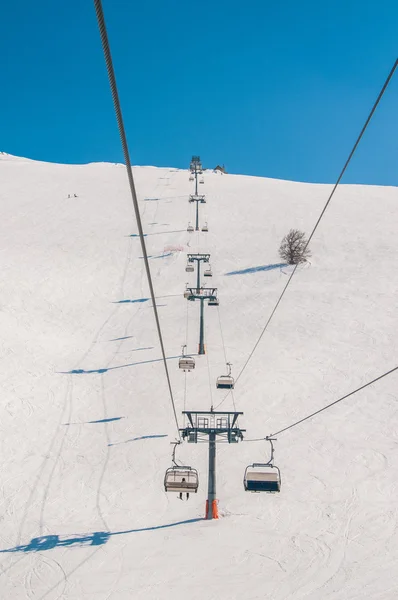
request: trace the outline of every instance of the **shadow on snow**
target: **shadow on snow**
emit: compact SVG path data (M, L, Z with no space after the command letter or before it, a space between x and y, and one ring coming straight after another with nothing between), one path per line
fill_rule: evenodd
M112 422L117 421L122 419L126 417L114 417L112 418L108 418L84 422L76 422L64 423L63 425L67 426L72 425L96 424L98 424Z
M151 299L149 298L141 298L137 299L128 299L124 300L114 301L111 303L118 303L116 304L123 303L142 303L147 301ZM120 339L128 339L126 338L117 338ZM110 340L113 341L115 340Z
M180 229L182 230L163 231L159 232L147 233L144 234L144 237L156 235L161 235L165 234L174 233L186 232L186 229ZM126 237L139 238L139 234L131 234Z
M40 552L53 549L59 547L65 547L72 546L76 547L91 546L98 546L103 545L108 542L109 538L113 536L164 529L181 525L196 523L205 520L202 518L196 518L162 525L116 532L108 532L102 531L73 536L48 535L34 538L27 545L22 545L7 549L0 550L0 553L33 552Z
M114 446L131 442L149 439L164 438L169 436L166 434L156 434L154 435L149 435L141 436L134 438L126 440L122 442L109 443L108 446Z
M268 271L284 267L288 266L287 265L286 263L279 263L277 264L273 264L254 267L248 268L241 270L229 272L225 274L227 276L253 273L263 271Z
M89 370L79 369L74 369L70 371L64 372L58 372L58 374L102 374L113 370L135 366L145 364L153 363L163 361L163 358L154 359L122 365L111 367ZM168 360L180 358L180 354L179 356L166 357L166 360Z

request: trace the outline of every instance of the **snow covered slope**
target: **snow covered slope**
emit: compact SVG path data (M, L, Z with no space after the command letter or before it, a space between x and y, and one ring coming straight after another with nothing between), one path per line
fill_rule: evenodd
M242 483L245 465L268 458L264 442L217 445L217 492L221 517L218 521L203 521L207 479L207 445L183 444L177 458L199 469L200 490L186 503L163 491L163 478L176 434L124 166L108 164L73 166L41 163L0 154L0 239L2 260L0 293L1 353L1 599L68 600L185 600L286 600L392 600L398 597L397 481L398 471L398 375L393 375L279 437L275 454L283 479L280 495L245 494ZM226 395L215 389L215 378L226 371L219 316L228 359L238 374L288 277L277 252L281 238L293 226L309 233L329 193L331 187L206 172L202 191L208 202L200 208L202 221L209 220L209 234L187 234L186 225L194 217L187 197L193 190L186 171L142 166L134 169L177 409L206 409L221 402ZM311 264L296 275L269 328L235 389L234 398L247 439L263 437L306 415L398 364L397 317L398 208L396 188L340 186L311 245ZM207 356L197 357L197 368L187 376L187 395L184 401L184 374L178 371L177 359L187 335L189 352L197 353L199 305L183 300L185 282L194 283L196 275L185 273L186 251L210 251L214 285L219 289L220 310L205 307ZM221 408L233 408L231 394Z

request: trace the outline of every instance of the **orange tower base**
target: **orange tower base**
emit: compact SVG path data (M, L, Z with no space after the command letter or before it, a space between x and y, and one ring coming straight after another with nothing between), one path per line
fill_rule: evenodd
M206 506L205 519L219 519L218 508L218 500L213 500L211 504L211 512L209 515L209 502L210 501L206 500Z

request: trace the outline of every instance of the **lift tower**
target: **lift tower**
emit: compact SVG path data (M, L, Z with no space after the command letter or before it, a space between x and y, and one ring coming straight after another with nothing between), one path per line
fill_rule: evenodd
M244 413L242 412L214 411L212 407L210 411L183 411L183 415L187 415L188 420L188 424L185 428L181 429L182 437L190 443L199 443L208 441L209 445L208 497L206 503L205 519L218 519L218 514L216 492L216 438L226 443L236 443L244 438L242 433L246 431L237 426L238 417Z
M197 193L194 195L190 195L189 198L189 203L196 202L196 219L195 230L199 232L199 203L202 203L200 204L206 203L205 195L198 195Z
M203 173L202 165L201 163L200 156L192 156L192 158L190 164L190 170L193 175L194 175L195 181L195 195L199 194L198 193L198 174L202 175Z
M188 263L192 263L196 262L197 264L197 292L199 292L200 288L200 266L201 262L208 263L209 263L210 258L210 254L198 253L194 254L189 253L187 256Z
M213 302L217 300L217 288L187 288L184 295L188 301L200 300L200 322L199 343L199 347L198 354L201 355L205 354L204 339L204 302L214 301Z

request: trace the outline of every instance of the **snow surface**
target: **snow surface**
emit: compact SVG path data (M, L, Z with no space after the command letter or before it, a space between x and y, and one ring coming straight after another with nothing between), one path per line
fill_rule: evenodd
M245 465L268 458L265 442L217 445L217 493L221 518L217 521L203 521L207 484L207 445L183 444L177 458L199 469L200 489L186 503L163 491L164 470L171 464L171 444L176 434L124 166L111 164L67 165L47 164L0 154L1 205L0 236L2 262L0 294L2 399L1 406L1 598L45 600L167 600L301 599L314 600L392 600L398 597L397 477L398 473L397 375L392 375L311 420L279 436L275 459L283 474L280 495L244 493L242 482ZM397 189L384 187L340 186L313 241L311 264L297 273L266 334L237 385L234 398L247 439L262 437L295 421L397 365ZM197 357L197 368L187 376L186 408L207 410L226 396L215 388L215 378L226 371L219 321L220 316L227 357L238 374L288 277L277 253L280 240L292 226L310 232L332 187L207 172L201 190L208 202L200 207L202 221L209 220L209 234L189 235L185 229L195 210L187 201L193 190L186 171L142 166L134 170L178 415L184 407L184 377L176 363L188 331L188 352L197 353L199 306L182 298L186 281L194 285L195 275L185 273L186 251L210 251L214 278L206 283L218 286L221 310L205 307L207 356ZM221 408L233 409L232 395L228 395Z

